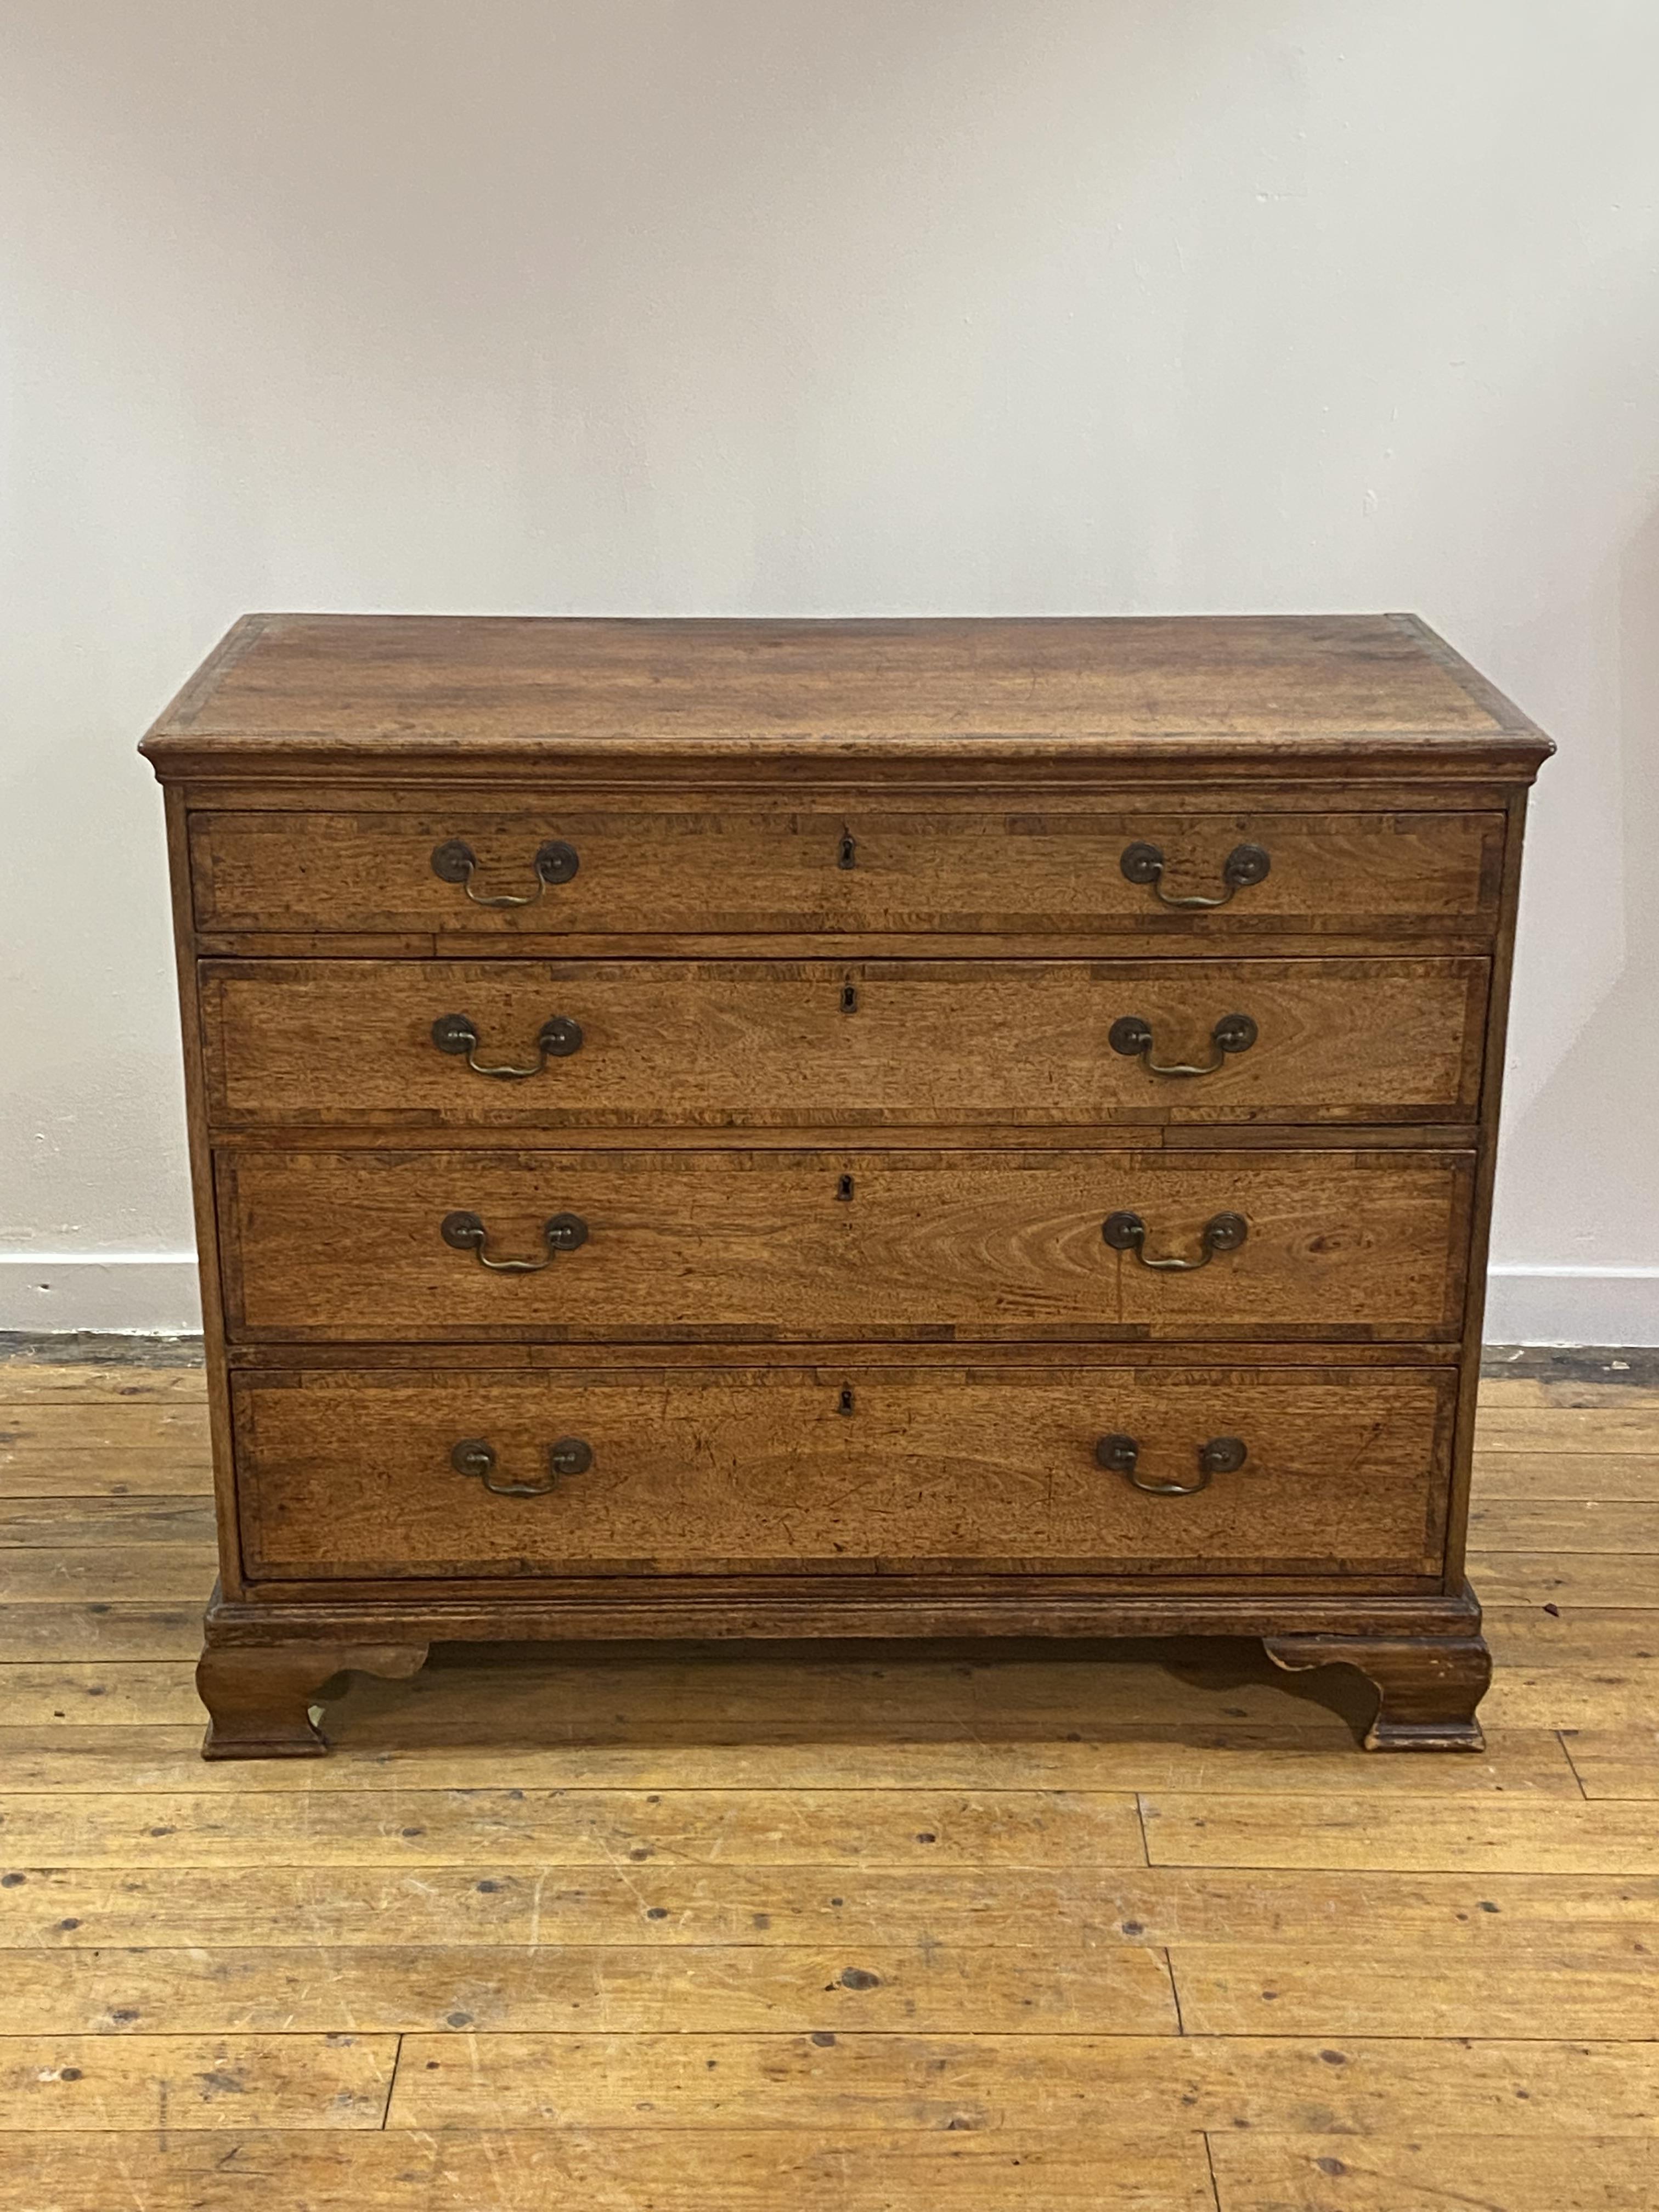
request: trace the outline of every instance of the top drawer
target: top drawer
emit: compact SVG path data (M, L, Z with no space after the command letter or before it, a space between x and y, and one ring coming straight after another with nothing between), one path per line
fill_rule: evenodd
M333 812L196 811L190 820L194 912L201 931L368 934L415 932L524 938L593 934L1018 933L1468 934L1495 924L1504 823L1499 814L948 811L531 811Z

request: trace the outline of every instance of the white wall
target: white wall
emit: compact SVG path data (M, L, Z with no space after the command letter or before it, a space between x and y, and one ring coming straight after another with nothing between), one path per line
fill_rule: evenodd
M131 748L148 719L236 614L251 608L765 612L1418 609L1561 738L1537 801L1522 943L1491 1335L1659 1342L1659 11L1650 0L9 0L0 26L1 952L5 1000L0 1206L0 1326L162 1326L190 1319L189 1227L158 795Z

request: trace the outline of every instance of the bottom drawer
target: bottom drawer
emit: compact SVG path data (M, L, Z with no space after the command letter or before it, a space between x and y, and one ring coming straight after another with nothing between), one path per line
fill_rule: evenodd
M525 1372L371 1370L240 1374L233 1382L240 1531L246 1572L258 1579L902 1571L1085 1572L1166 1577L1434 1575L1440 1569L1455 1378L1449 1370L1156 1370L1070 1364L1048 1369L880 1365L621 1369Z

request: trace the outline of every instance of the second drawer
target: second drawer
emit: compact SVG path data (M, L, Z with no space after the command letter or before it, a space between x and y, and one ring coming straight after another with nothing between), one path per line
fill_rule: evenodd
M882 1338L1073 1340L1133 1337L1454 1339L1461 1328L1474 1156L1462 1152L1326 1151L1152 1153L1067 1151L350 1152L223 1152L216 1164L228 1322L234 1336L264 1341L852 1341Z
M428 1141L442 1128L522 1129L1047 1127L1131 1122L1467 1122L1479 1110L1488 963L1469 957L1361 959L784 961L216 961L200 966L209 1119L219 1130L360 1128Z

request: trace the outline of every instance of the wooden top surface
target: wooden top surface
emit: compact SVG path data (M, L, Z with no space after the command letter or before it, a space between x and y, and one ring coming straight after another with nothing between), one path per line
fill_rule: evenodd
M777 757L1003 756L1200 765L1249 753L1294 769L1300 756L1370 757L1395 769L1415 764L1530 775L1549 747L1525 718L1413 617L1397 616L825 620L647 619L255 614L243 618L155 725L143 748L162 773L446 766L634 756L708 762L713 755Z

